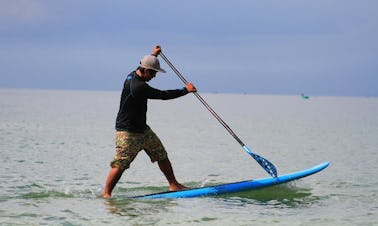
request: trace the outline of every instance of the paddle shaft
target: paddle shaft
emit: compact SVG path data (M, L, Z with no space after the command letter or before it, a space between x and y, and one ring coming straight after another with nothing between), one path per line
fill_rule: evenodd
M198 99L207 109L220 123L234 138L243 148L245 145L237 135L233 131L227 124L211 107L201 96L198 92L195 92L193 93ZM188 82L183 76L168 59L161 51L160 54L160 55L164 60L171 68L176 74L184 84L188 84Z
M235 139L249 155L253 157L263 168L265 171L273 177L277 177L277 170L275 166L268 160L252 152L240 139L233 131L224 121L207 103L199 94L198 92L194 92L194 94L198 99L210 112L221 124ZM162 52L160 52L160 55L164 60L171 68L182 81L184 84L188 84L188 82L183 76L174 66Z

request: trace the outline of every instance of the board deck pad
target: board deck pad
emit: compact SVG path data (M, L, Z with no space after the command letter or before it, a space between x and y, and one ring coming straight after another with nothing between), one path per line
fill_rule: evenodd
M285 183L305 177L319 172L328 167L330 163L329 162L325 162L311 168L279 176L275 178L271 177L259 179L243 181L212 186L195 188L183 190L175 191L170 191L150 194L132 197L133 198L149 199L180 198L191 198L205 196L212 196L228 194L262 188L280 184Z

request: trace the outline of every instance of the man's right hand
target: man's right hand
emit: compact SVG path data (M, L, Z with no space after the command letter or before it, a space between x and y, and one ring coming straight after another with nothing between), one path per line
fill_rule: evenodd
M188 83L188 85L187 83L185 87L188 92L196 92L197 90L193 84L192 83Z

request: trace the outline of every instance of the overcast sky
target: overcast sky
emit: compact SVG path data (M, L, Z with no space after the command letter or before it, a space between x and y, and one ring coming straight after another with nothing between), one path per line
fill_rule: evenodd
M158 1L96 0L0 0L0 88L73 89L96 90L120 90L126 75L137 67L142 56L150 53L153 46L157 44L161 45L165 54L188 80L193 82L201 92L299 95L301 92L308 95L345 96L378 96L378 0L251 0L219 1L193 0L189 1L165 0ZM151 83L153 87L164 89L182 87L181 82L161 58L161 64L169 73L158 75Z

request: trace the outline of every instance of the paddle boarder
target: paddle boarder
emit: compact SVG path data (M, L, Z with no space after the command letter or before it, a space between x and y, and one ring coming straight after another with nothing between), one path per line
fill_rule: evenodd
M120 105L116 120L116 133L115 137L116 151L114 158L110 164L111 168L106 181L103 197L107 198L111 197L112 191L121 177L124 171L130 167L130 164L141 150L144 150L150 158L152 162L157 162L160 169L165 176L169 184L169 189L173 191L185 189L186 187L178 182L175 177L170 160L163 145L158 137L146 123L147 103L147 99L158 99L165 100L177 98L185 95L191 92L196 92L195 86L190 83L186 84L184 88L173 90L158 90L148 85L147 82L154 78L158 72L166 73L160 66L159 60L157 58L161 51L160 46L155 46L151 55L147 55L142 58L138 68L130 73L125 80L121 96Z

